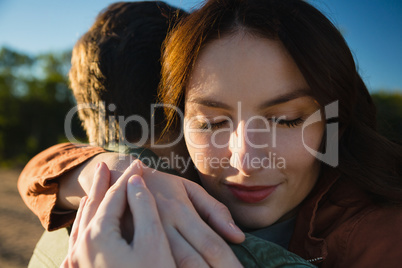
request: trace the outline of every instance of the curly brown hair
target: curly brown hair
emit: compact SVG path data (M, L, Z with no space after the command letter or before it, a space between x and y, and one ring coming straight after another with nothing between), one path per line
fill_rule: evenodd
M158 126L162 130L164 117L162 112L153 114L149 105L156 102L158 84L160 80L160 69L161 45L168 31L186 12L159 1L151 2L118 2L110 5L99 14L89 31L82 36L74 47L71 61L72 65L69 75L71 88L78 104L84 104L91 105L91 108L79 109L79 116L87 133L90 143L103 146L107 143L124 139L134 142L142 137L142 130L140 125L133 122L124 126L124 134L119 123L118 116L126 118L133 115L138 115L150 123L152 115L158 132Z

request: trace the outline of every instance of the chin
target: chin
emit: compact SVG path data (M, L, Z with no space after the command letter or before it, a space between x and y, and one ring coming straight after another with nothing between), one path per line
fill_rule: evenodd
M277 219L269 218L265 218L261 217L266 213L261 212L261 213L250 215L247 214L249 213L238 213L241 215L237 215L234 213L232 213L235 221L238 225L245 229L259 229L267 227L273 224L277 221Z

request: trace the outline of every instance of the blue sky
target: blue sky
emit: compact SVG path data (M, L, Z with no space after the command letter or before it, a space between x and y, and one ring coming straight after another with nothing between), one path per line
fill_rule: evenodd
M343 33L353 53L358 64L360 73L371 91L375 91L381 89L402 92L402 1L398 0L311 0L308 1L325 13ZM0 46L8 46L22 52L33 53L71 49L76 40L90 27L99 11L114 1L109 0L0 0ZM199 0L167 0L168 3L188 10L199 3Z

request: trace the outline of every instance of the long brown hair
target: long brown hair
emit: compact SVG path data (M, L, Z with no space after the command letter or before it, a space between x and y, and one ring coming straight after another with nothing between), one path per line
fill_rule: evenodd
M185 88L194 65L201 50L212 41L240 31L256 36L280 41L291 55L311 88L312 95L323 107L335 101L339 101L339 165L335 168L326 165L322 166L321 180L332 173L338 173L343 178L356 184L375 200L401 204L402 200L402 152L401 147L381 136L376 130L376 110L369 93L356 68L353 57L343 37L333 24L318 10L302 0L210 0L180 23L165 42L165 50L163 55L162 78L160 89L160 99L163 103L176 106L183 110ZM168 119L168 126L175 122L175 111L167 108L165 112Z

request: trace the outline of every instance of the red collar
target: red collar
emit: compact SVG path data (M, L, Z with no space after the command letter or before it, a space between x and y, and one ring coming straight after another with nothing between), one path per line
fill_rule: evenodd
M326 178L321 178L317 183L313 190L301 205L296 221L294 232L289 246L289 250L297 254L307 260L315 263L325 259L328 254L327 245L324 239L313 236L314 230L314 224L318 208L320 202L329 191L334 184L338 181L339 175Z

